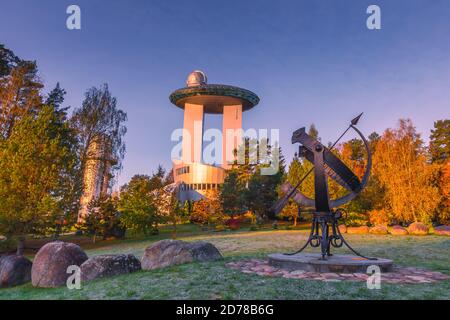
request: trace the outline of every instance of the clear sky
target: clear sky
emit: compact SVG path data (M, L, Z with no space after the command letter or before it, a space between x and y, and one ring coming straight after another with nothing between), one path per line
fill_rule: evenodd
M107 82L120 107L128 113L127 153L119 180L120 185L137 173L151 173L160 162L167 168L171 167L170 151L175 144L169 140L173 130L182 126L183 112L169 103L168 96L174 90L184 86L187 75L196 68L205 71L211 83L231 84L252 90L260 96L261 102L256 108L244 114L244 128L280 128L281 142L286 158L290 159L296 148L290 144L291 132L300 127L315 123L324 142L334 140L347 125L351 118L361 112L366 112L359 126L365 134L395 126L399 118L411 118L426 140L435 120L450 117L450 2L446 0L398 0L392 1L370 0L275 0L159 0L110 1L90 0L0 0L0 41L22 58L37 60L41 77L49 90L59 81L67 91L66 105L80 106L86 89ZM66 27L66 9L72 3L81 7L82 29L69 31ZM372 3L381 7L381 30L368 30L366 26L366 9ZM207 127L220 126L220 117L206 117Z

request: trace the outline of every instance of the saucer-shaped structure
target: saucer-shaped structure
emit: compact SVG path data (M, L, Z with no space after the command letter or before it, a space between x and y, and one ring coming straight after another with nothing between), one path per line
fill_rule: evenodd
M169 98L172 103L183 109L186 102L194 104L204 105L204 113L219 114L223 113L223 107L229 105L242 105L243 111L249 110L258 104L260 99L256 94L248 90L234 86L218 84L204 84L200 85L196 85L179 89L172 93Z

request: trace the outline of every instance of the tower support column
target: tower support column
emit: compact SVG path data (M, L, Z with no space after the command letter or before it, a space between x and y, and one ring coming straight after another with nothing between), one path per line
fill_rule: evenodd
M203 139L204 113L204 106L197 104L185 103L184 120L184 127L182 145L182 159L184 163L200 162L202 161Z
M242 142L242 105L227 105L223 107L223 110L222 147L222 167L226 169L229 168L235 159L234 150L237 150Z

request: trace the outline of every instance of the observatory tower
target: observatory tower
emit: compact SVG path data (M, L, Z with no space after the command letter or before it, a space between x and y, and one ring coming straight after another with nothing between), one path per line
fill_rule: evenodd
M242 138L242 113L256 106L259 102L259 97L254 93L248 90L233 86L218 84L207 84L207 77L203 71L194 71L188 77L186 87L174 91L170 96L170 101L178 107L184 110L184 125L181 161L174 164L173 173L174 181L180 183L179 197L181 201L190 200L198 200L204 197L207 191L217 189L219 185L223 183L226 170L234 160L234 150L238 148ZM205 164L202 159L204 118L205 114L223 114L222 137L222 161L220 165Z

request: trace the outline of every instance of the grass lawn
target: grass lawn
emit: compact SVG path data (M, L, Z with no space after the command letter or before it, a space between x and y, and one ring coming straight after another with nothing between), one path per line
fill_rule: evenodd
M132 274L94 281L82 285L82 290L69 290L65 287L52 289L33 288L30 284L8 289L0 289L0 299L445 299L450 300L450 280L431 284L383 284L381 290L367 290L365 282L326 282L261 276L243 273L224 267L227 262L251 257L264 258L268 253L290 251L297 249L307 239L308 230L288 230L203 232L192 226L187 225L180 228L178 239L189 241L200 240L208 241L217 246L224 256L224 260L208 263L194 263L150 271L142 271ZM356 248L364 254L394 259L395 264L403 266L414 266L450 274L450 238L441 236L408 236L346 235L346 239ZM146 247L157 240L170 237L170 230L165 230L158 236L145 238L109 241L103 241L95 245L83 246L89 256L110 253L131 253L141 257ZM342 248L335 251L341 253L350 253Z

